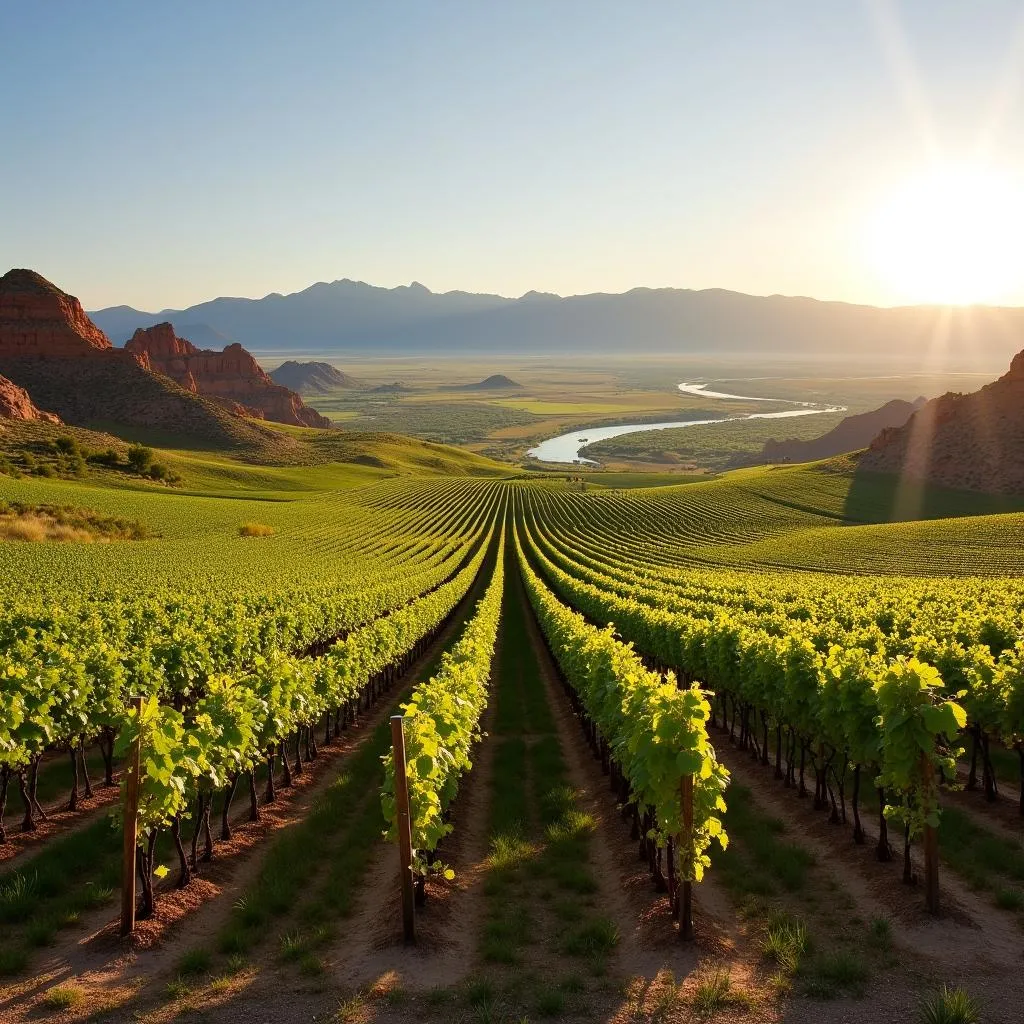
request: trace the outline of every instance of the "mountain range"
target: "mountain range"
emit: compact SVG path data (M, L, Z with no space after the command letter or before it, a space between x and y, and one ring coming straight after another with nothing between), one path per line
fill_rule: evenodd
M373 354L460 353L761 355L876 359L930 367L989 368L1004 363L1024 339L1024 308L911 306L886 308L784 296L755 296L719 289L701 290L637 288L622 294L599 293L566 297L532 291L518 298L455 291L436 294L419 283L388 289L346 279L319 283L295 294L271 294L259 299L221 297L180 310L165 309L153 314L122 305L92 312L93 321L119 345L138 329L169 320L179 335L200 339L201 344L233 340L259 352Z

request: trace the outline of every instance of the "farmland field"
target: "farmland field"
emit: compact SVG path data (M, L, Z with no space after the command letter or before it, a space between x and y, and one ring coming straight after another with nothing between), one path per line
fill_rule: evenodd
M516 460L539 441L569 431L602 425L697 420L766 412L764 402L724 400L680 392L676 384L684 380L710 380L731 393L866 411L893 399L974 390L989 377L972 373L922 373L894 367L866 375L862 363L823 366L815 362L749 361L739 374L735 362L705 358L671 362L650 357L557 361L509 357L503 362L434 358L428 362L364 357L338 361L340 366L355 377L359 386L306 396L310 404L348 429L395 432L437 442L461 445L491 457ZM768 438L813 437L833 427L842 414L827 414L777 423L770 421L709 425L606 442L595 456L605 469L684 472L731 469L739 458L756 454ZM468 387L500 369L519 386L509 389L479 390Z
M96 473L81 480L0 476L0 500L13 509L74 508L136 529L92 541L0 541L0 825L0 1020L757 1020L840 1021L913 1020L917 1003L948 983L967 987L993 1022L1017 1019L1024 912L1024 848L1017 749L1024 735L1024 501L917 486L858 472L854 460L726 472L712 479L641 473L531 473L471 453L387 435L353 433L301 464L249 464L220 453L166 449L180 483L161 487ZM134 933L119 937L124 815L137 824ZM398 851L409 827L416 947L404 946ZM398 775L388 716L403 713L405 773ZM501 407L567 416L532 394ZM604 413L621 411L607 392Z

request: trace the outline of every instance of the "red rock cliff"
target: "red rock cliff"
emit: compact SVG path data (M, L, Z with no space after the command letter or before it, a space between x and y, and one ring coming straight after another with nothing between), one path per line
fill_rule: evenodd
M330 421L305 405L297 394L273 382L250 353L237 343L230 344L221 352L199 349L186 339L177 337L171 323L161 323L150 328L137 330L124 349L155 370L165 374L190 391L213 399L235 412L242 411L254 417L295 425L327 428Z
M40 356L59 358L86 357L113 350L111 341L87 316L78 299L64 292L31 270L13 269L0 277L0 355L13 357Z
M25 390L4 377L0 375L0 418L20 420L36 421L40 420L55 423L60 423L60 419L52 413L40 411L33 403Z

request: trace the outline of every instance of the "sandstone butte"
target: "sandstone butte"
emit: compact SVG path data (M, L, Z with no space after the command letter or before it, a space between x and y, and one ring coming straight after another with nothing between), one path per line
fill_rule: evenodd
M229 344L222 352L200 349L186 339L176 336L172 323L165 322L146 329L138 328L124 349L148 367L169 377L190 392L210 398L236 413L288 424L313 427L328 427L331 421L305 405L298 394L276 383L266 374L252 355L238 343Z
M5 377L0 376L0 418L17 420L38 421L43 421L60 424L60 419L56 415L37 409L26 391Z
M901 474L909 478L960 488L1007 494L1024 494L1024 354L1023 350L1014 357L1006 374L978 391L966 394L949 393L925 403L903 427L883 429L860 459L861 469Z
M11 358L40 357L59 359L94 357L103 353L118 358L127 358L113 347L111 341L88 317L77 298L66 293L32 270L12 269L0 278L0 355Z

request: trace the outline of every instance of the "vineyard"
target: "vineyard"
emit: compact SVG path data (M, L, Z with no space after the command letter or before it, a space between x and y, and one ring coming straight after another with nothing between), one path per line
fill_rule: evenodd
M2 479L0 499L39 505L63 503L147 527L137 537L94 543L0 543L0 1020L252 1019L257 1020L907 1020L944 985L965 987L990 1021L1018 1020L1024 921L1024 516L947 492L902 494L897 508L880 482L855 487L840 464L736 472L711 481L625 491L554 478L357 473L328 487L296 487L296 470L261 467L251 481L214 475L192 493Z

